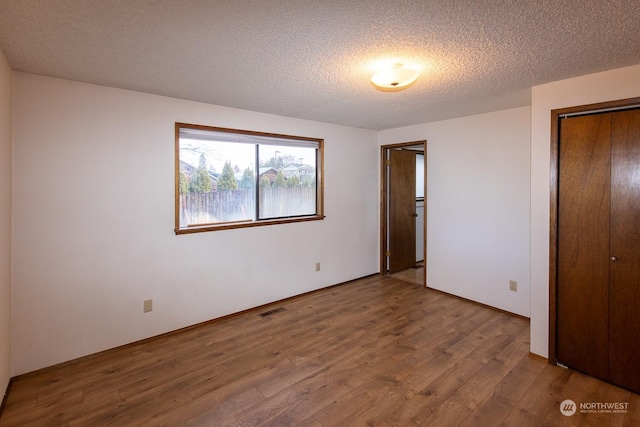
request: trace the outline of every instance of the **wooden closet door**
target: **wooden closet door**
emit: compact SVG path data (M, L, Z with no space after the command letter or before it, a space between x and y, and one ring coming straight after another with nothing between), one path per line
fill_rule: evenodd
M609 369L610 381L640 393L640 109L614 113L613 122L611 159L611 257L615 258L611 260L609 306Z
M557 361L565 365L602 379L608 379L608 367L609 263L610 179L610 154L611 114L594 115L565 118L561 121L559 164L557 306Z

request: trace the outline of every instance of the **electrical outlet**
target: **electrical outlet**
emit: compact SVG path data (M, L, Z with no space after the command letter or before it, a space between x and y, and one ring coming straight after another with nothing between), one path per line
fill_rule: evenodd
M151 312L153 308L153 300L151 299L147 299L149 300L144 300L143 305L143 313Z
M315 267L315 271L318 272L320 271L320 262L316 262Z
M513 280L510 280L509 283L509 290L512 291L517 292L517 281Z

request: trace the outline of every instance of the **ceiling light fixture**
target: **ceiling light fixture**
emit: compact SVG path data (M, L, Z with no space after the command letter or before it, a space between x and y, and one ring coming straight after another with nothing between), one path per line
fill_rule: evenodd
M396 91L404 89L416 81L420 73L415 69L404 67L401 63L397 63L388 68L384 69L374 74L371 78L372 84L378 89L384 91Z

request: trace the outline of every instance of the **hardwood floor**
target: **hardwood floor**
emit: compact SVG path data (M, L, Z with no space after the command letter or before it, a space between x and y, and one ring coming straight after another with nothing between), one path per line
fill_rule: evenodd
M401 271L397 273L391 274L391 276L397 279L417 284L424 285L424 267L419 267L417 268L410 268L406 270Z
M372 276L146 342L129 346L69 366L14 380L0 426L141 426L350 426L369 425L392 426L433 425L452 426L538 426L545 425L640 426L640 396L568 369L548 365L544 360L529 356L529 324L526 320L390 277ZM580 403L627 403L627 413L577 413L569 418L560 413L560 403L566 399ZM285 309L263 317L258 314L281 307Z

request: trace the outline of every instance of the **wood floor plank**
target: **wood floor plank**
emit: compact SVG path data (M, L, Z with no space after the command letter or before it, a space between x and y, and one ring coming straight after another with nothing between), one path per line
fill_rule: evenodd
M413 397L414 393L409 386L401 381L394 380L388 377L379 377L355 389L353 393L357 398L357 400L348 400L343 403L348 409L342 413L343 417L332 420L328 423L322 423L326 425L371 426L379 425L386 421L387 414L394 412L400 407L405 404L407 400Z
M504 421L502 425L509 426L539 426L543 420L551 414L557 414L556 421L561 423L560 403L564 400L559 398L573 372L573 371L557 366L546 365L534 382L513 409Z
M236 395L229 393L222 389L203 396L173 411L168 411L147 422L145 425L150 427L179 426L219 426L217 425L239 426L240 424L234 414L243 411L255 404L264 400L264 396L261 395L259 391L253 388Z
M242 426L265 425L282 426L295 425L329 404L336 398L362 383L352 372L358 363L357 358L359 357L356 352L336 360L319 373L312 375L255 405L247 410L235 415Z
M630 393L628 409L628 412L625 417L624 422L624 427L640 426L640 395L634 393Z
M529 348L523 345L522 332L520 336L508 335L507 345L493 358L485 362L483 367L465 382L448 400L445 405L440 405L424 422L430 425L438 424L459 426L469 415L496 387L523 357L523 353ZM528 337L528 330L524 332Z
M487 324L477 323L471 320L477 317L474 313L467 321L459 323L463 329L468 331L468 339L464 340L455 335L452 344L436 349L438 353L431 360L430 367L417 377L406 379L413 388L415 395L387 418L388 422L398 425L404 425L423 424L448 398L483 366L485 357L496 354L509 343L509 337L497 335L487 340L485 336L485 330L498 330L497 326L504 322L504 318L498 317ZM476 330L468 330L469 325L475 325Z
M472 427L481 425L487 420L491 420L495 425L499 425L503 422L523 396L545 367L547 363L530 357L525 353L517 364L504 376L491 392L459 425Z
M287 300L101 354L14 380L0 422L0 426L100 426L104 425L187 426L298 426L307 427L449 425L483 426L568 425L640 426L640 399L638 395L571 370L553 366L529 356L529 321L411 283L386 276L372 276ZM567 418L560 413L559 404L565 397L583 401L628 402L629 412L614 415L587 413ZM278 309L265 317L259 314Z

